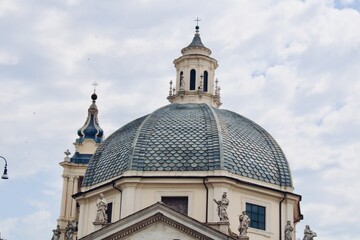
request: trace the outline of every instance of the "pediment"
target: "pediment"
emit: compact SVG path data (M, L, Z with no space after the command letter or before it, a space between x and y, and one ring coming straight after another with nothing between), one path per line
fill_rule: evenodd
M124 239L129 240L146 239L150 240L155 239L177 239L186 240L199 239L203 240L220 239L218 240L227 239L232 239L232 238L196 220L171 209L162 203L157 203L150 206L105 227L80 239L81 240L113 240Z

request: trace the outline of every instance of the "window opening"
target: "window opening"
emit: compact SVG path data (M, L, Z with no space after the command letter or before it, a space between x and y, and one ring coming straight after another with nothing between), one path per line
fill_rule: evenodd
M162 197L161 200L162 202L171 208L177 211L186 215L188 214L188 197Z
M196 86L196 70L192 69L190 72L190 90L195 90Z
M258 229L265 230L265 207L249 203L246 203L246 212L248 216L249 216L251 220L250 223L250 227Z
M204 77L203 88L206 93L208 90L208 72L206 71L204 71Z
M112 222L112 207L113 203L111 203L113 202L109 203L108 202L106 211L107 217L107 222L110 223Z

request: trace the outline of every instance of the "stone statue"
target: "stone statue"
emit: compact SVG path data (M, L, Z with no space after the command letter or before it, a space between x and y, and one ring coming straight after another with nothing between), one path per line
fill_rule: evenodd
M287 221L287 225L286 225L284 230L285 234L285 240L292 240L293 238L293 232L294 230L292 226L290 221Z
M214 198L215 203L219 206L217 206L218 214L219 217L221 222L228 222L229 220L226 210L229 204L229 200L227 198L227 194L228 193L224 192L221 199L218 201L217 202Z
M58 224L56 229L53 229L53 235L51 239L52 240L59 240L60 238L61 233L60 228L60 227Z
M304 235L303 240L313 240L314 237L317 237L317 234L311 230L310 229L309 225L306 225L304 231Z
M249 216L246 213L246 211L243 211L241 215L240 214L239 219L240 225L238 229L240 234L238 235L241 237L246 237L247 235L247 231L249 226L250 220Z
M181 75L180 78L180 91L184 91L184 84L183 75Z
M77 231L77 227L76 222L71 222L69 221L65 230L65 240L73 240L73 236L75 231Z
M107 219L108 219L106 212L107 208L107 202L104 198L103 194L100 194L96 204L97 208L97 212L96 216L95 223L107 223Z

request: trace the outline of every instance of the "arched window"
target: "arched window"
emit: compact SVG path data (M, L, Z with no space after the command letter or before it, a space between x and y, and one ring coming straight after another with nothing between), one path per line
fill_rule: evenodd
M196 88L196 72L193 68L190 72L190 90L195 90Z
M208 72L206 71L204 71L203 82L203 89L206 93L208 90Z

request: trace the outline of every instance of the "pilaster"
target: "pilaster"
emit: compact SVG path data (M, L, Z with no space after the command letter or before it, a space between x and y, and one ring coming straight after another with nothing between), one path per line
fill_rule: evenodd
M66 214L66 202L67 190L68 192L67 188L69 176L64 174L62 176L63 180L62 197L61 201L60 218L64 218Z
M77 214L76 211L77 210L76 207L76 203L75 199L71 198L72 202L71 216L70 214L71 219L75 220L77 216L75 215ZM73 186L73 190L72 194L74 194L78 192L78 181L79 177L78 176L74 176Z
M123 218L135 212L136 208L136 203L135 199L136 193L136 189L137 183L126 183L126 184L122 186L122 201L121 206L127 206L121 209L121 218Z

